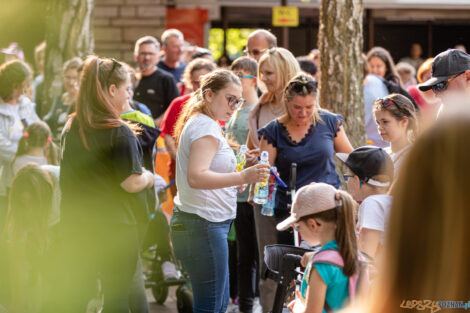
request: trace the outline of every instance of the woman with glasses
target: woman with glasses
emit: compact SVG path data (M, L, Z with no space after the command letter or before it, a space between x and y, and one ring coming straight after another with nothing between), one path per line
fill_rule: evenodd
M67 122L61 139L62 159L60 170L61 206L61 221L59 228L61 235L61 242L58 259L63 267L57 276L58 286L51 299L53 305L60 305L47 310L51 312L84 312L89 301L97 295L97 281L100 280L100 288L104 297L103 312L128 312L129 289L137 264L139 247L136 227L137 217L143 213L135 212L135 200L144 196L141 192L148 188L153 188L154 177L151 172L143 168L142 157L142 150L134 133L140 131L120 118L120 113L127 104L130 97L130 75L125 66L116 60L91 56L85 60L80 82L76 110Z
M184 108L176 124L174 133L177 146L176 173L177 195L174 200L176 206L170 224L171 236L177 258L181 260L190 277L194 296L194 312L225 312L228 304L229 296L228 251L227 237L232 220L236 217L237 186L264 181L268 175L268 168L264 165L258 165L236 173L236 160L234 152L227 142L218 121L227 121L237 109L243 105L242 90L239 78L229 70L219 69L201 77L200 87L192 96Z
M19 140L23 137L24 128L32 122L40 121L34 110L33 104L24 94L26 88L27 88L32 77L32 71L27 64L19 60L14 60L2 64L0 67L0 173L1 177L0 182L0 220L4 214L6 206L6 187L10 184L12 177L12 162L18 147Z
M49 113L44 118L44 120L50 127L55 141L60 141L60 136L68 115L74 111L75 102L77 102L79 85L78 86L79 74L83 62L78 56L65 62L63 66L62 73L63 86L65 90L65 92L57 97L53 103Z
M342 184L336 170L334 156L337 152L349 153L353 150L342 125L342 116L320 109L316 101L317 83L309 74L301 73L289 81L283 92L286 113L274 120L258 131L261 139L260 150L268 151L270 164L277 166L281 179L287 182L289 180L291 163L297 163L296 190L312 182L321 182L329 184L337 188ZM279 186L277 190L275 216L277 221L283 220L289 216L289 210L287 205L290 201L286 188ZM291 231L278 232L278 243L293 244L293 236Z

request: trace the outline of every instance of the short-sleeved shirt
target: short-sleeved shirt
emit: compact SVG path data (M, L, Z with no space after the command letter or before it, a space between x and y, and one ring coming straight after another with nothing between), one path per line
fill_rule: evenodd
M345 276L341 268L330 264L320 263L313 264L313 265L327 287L325 299L329 306L333 310L338 310L344 307L349 297L349 278ZM305 271L301 285L301 293L304 303L307 295L307 289L312 268L312 263L314 256L312 256ZM328 250L338 250L336 239L325 244L319 251ZM325 309L322 311L326 313Z
M175 125L179 116L182 111L185 104L191 96L191 94L186 94L188 95L183 95L174 99L166 111L164 117L160 126L162 134L167 134L173 137Z
M41 156L33 156L25 154L18 157L14 160L13 165L13 175L17 175L16 174L21 168L30 163L34 163L40 165L47 165L48 161L45 157Z
M136 194L130 194L119 185L132 174L142 174L142 150L134 133L123 123L119 128L93 129L84 133L88 145L88 149L84 146L79 131L78 121L74 120L69 130L64 132L62 139L62 160L60 168L60 184L62 196L61 201L61 220L65 223L116 223L132 225L136 223L135 213L132 209L132 203Z
M321 121L317 122L315 126L311 125L310 129L303 139L299 142L293 142L286 128L278 119L274 120L258 131L259 136L266 140L276 148L277 154L274 165L276 166L282 180L288 184L290 176L291 163L297 163L296 190L312 182L322 182L332 185L337 188L342 184L336 170L334 158L335 154L334 145L334 140L342 123L342 116L325 111L320 111ZM278 186L276 197L276 211L288 211L287 204L291 202L290 196L287 195L288 188Z
M184 72L185 68L187 64L183 62L180 62L179 66L175 68L168 67L164 62L163 60L160 60L157 66L162 69L173 75L174 78L176 82L180 82L181 81L181 77Z
M240 109L236 111L225 125L226 131L226 136L228 139L232 139L239 144L242 145L246 143L249 129L248 124L248 117L249 113L253 106L251 105L244 108ZM237 202L247 202L249 195L249 188L246 188L244 192L238 195Z
M363 228L365 228L382 232L380 236L380 244L383 245L385 237L385 232L388 222L392 202L392 198L390 195L382 194L376 194L368 197L362 202L359 208L357 228L358 233Z
M175 80L171 74L163 70L157 68L157 70L152 74L148 76L143 76L138 85L134 91L134 100L141 102L149 107L154 118L157 118L163 114L170 104L173 99L179 96L179 92L177 88Z
M237 191L235 187L230 187L215 189L197 189L189 186L187 175L188 165L191 147L194 142L199 139L206 136L211 136L217 139L219 143L218 150L211 163L210 170L217 173L230 173L235 171L236 165L236 160L235 155L222 133L220 125L214 120L208 116L203 114L199 114L190 118L185 125L180 136L177 153L176 166L176 183L178 191L174 201L180 210L189 213L196 214L205 219L211 222L220 222L235 218L236 210Z

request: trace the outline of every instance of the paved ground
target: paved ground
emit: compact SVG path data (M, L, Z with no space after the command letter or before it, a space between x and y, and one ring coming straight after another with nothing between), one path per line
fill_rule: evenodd
M150 312L153 313L175 313L179 311L177 311L176 302L176 294L175 296L176 287L175 287L170 288L170 289L168 297L166 301L163 305L159 305L155 303L155 300L152 295L150 289L147 289L147 295L150 306Z

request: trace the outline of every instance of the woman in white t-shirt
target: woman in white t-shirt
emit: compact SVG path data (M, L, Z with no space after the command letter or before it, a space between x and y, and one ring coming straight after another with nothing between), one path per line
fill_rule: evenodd
M217 70L201 77L201 85L185 106L175 126L175 140L177 144L176 169L176 182L178 193L174 200L176 206L171 222L171 236L176 255L183 263L190 276L194 297L194 312L226 312L229 296L228 251L227 237L231 223L236 215L237 186L265 180L269 171L267 165L257 165L236 173L236 159L233 151L224 137L223 131L217 121L226 121L243 104L241 84L239 78L229 70Z

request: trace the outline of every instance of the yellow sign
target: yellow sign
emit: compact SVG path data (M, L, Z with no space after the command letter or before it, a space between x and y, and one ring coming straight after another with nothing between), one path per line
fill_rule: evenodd
M272 22L273 26L280 27L297 27L299 24L299 19L298 8L296 7L291 7L284 6L280 7L273 7L272 16Z

